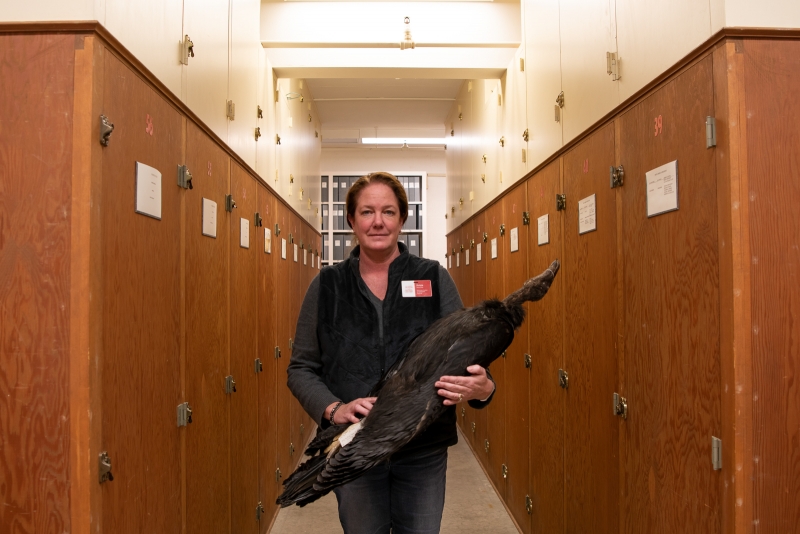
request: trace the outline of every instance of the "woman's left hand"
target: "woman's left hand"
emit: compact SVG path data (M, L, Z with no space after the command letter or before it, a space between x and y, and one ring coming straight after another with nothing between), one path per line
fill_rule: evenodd
M485 369L479 365L472 365L465 370L472 376L443 376L434 384L438 388L438 394L444 398L444 405L448 406L455 405L462 401L466 401L474 399L485 400L491 395L494 390L494 383L488 379Z

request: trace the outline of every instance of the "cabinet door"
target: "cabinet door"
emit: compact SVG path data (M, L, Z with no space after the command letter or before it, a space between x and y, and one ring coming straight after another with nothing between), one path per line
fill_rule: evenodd
M620 422L611 409L613 393L617 391L618 286L617 281L617 218L616 199L619 189L611 189L609 183L609 169L615 160L614 124L610 123L590 136L564 155L564 187L567 203L564 219L564 252L562 269L558 276L564 280L564 304L566 321L564 354L565 368L569 377L569 386L565 393L566 405L565 424L565 532L618 532L619 494L618 435ZM592 225L588 219L592 195L595 201L594 212L595 230L581 234L579 204L585 198L585 231Z
M178 532L181 527L181 510L175 503L181 493L180 454L180 432L176 423L176 408L181 402L181 203L186 193L174 184L176 168L181 161L183 138L181 115L111 53L102 55L104 63L103 112L115 125L113 139L102 152L103 191L103 267L104 295L103 303L102 412L102 445L111 457L115 482L102 484L103 528L109 532ZM137 161L161 172L161 220L136 212Z
M620 117L619 161L625 168L625 184L621 190L624 275L624 353L622 393L627 399L628 418L621 426L622 497L621 532L719 532L719 504L720 472L711 469L711 438L720 429L719 294L716 189L714 151L706 148L704 119L714 115L711 57L707 56ZM645 173L677 159L679 210L648 218Z
M228 145L252 168L256 168L256 145L255 128L259 122L257 110L259 77L259 44L260 2L256 0L230 0L230 62L228 92L228 98L234 102L236 107L235 120L228 122ZM263 139L266 145L267 139Z
M231 508L232 532L256 534L258 525L255 512L258 501L258 377L255 371L255 360L257 356L258 328L258 309L257 274L258 268L257 229L254 225L254 216L257 209L257 188L255 179L236 163L231 163L231 194L237 206L232 213L229 233L230 245L230 363L230 373L236 383L236 391L230 395L231 403L230 415L231 421L230 439L231 443Z
M281 486L276 478L277 460L277 448L276 433L279 419L277 394L279 380L286 379L278 376L278 362L274 352L276 333L276 320L278 309L276 305L276 269L280 250L274 235L276 219L276 198L260 183L257 189L257 204L259 213L263 220L263 227L256 229L253 245L259 259L257 287L258 285L258 354L264 369L258 376L259 385L258 396L258 443L259 482L260 500L266 510L259 527L260 534L265 534L270 526L270 519L276 512L275 500L280 491Z
M291 355L288 339L293 336L296 325L291 316L291 300L293 296L292 283L293 254L289 238L292 214L281 202L276 202L276 221L278 232L273 227L273 253L277 254L276 259L277 263L274 302L276 306L276 336L272 343L278 348L277 369L277 456L281 483L292 471L292 456L289 449L291 441L291 404L296 401L287 386L287 369ZM285 245L285 259L282 253Z
M486 284L486 268L487 262L486 257L487 243L483 243L483 234L485 230L485 212L480 212L470 222L476 246L471 250L471 264L472 268L471 275L473 290L472 306L476 305L486 299L488 292ZM478 452L483 450L483 443L487 436L487 408L477 410L467 407L466 421L467 425L466 433L479 460L485 464L485 458ZM478 260L478 248L481 252L480 260Z
M558 382L558 369L563 367L564 312L563 307L565 281L561 272L542 301L530 305L525 328L529 329L529 341L531 358L530 413L531 420L530 473L531 531L535 533L564 532L564 425L565 395ZM558 159L530 178L527 183L531 224L536 224L537 231L530 231L529 265L528 272L538 274L547 268L553 260L563 258L563 211L556 211L555 194L562 193L560 163ZM538 245L538 217L548 215L549 228L547 244Z
M496 384L496 391L492 401L485 409L487 416L487 435L483 443L478 444L478 454L485 458L485 465L491 479L500 493L501 498L505 498L505 486L502 474L502 466L505 460L506 402L508 395L505 378L506 359L500 356L490 366L490 372ZM500 237L500 226L503 220L502 202L497 202L486 210L485 218L488 236L485 253L488 298L503 298L504 284L503 285L504 263L507 259L507 246L508 236ZM496 240L496 258L492 260L492 240Z
M507 468L506 487L506 504L517 522L525 532L529 532L530 526L525 497L529 491L530 407L530 368L526 366L525 355L529 353L528 327L523 325L516 333L513 342L506 351L506 373L505 382L507 394L505 460ZM500 299L520 288L528 278L529 226L523 224L523 212L527 211L527 192L526 183L522 182L503 198L503 223L505 227L505 235L503 245L506 250L504 281L504 288ZM526 311L530 310L531 304L525 304Z
M616 15L613 2L606 0L560 0L561 61L563 90L565 94L565 105L563 109L563 140L565 145L619 105L619 82L614 80L607 72L606 52L616 52Z
M229 228L231 216L225 209L225 198L230 189L230 160L218 145L190 121L186 127L186 163L193 174L193 189L185 192L185 236L186 398L193 411L193 421L186 432L186 532L228 532L231 528L229 507L219 505L230 500L229 454L230 450L230 402L225 390L225 378L229 373ZM216 238L203 235L203 199L216 202Z

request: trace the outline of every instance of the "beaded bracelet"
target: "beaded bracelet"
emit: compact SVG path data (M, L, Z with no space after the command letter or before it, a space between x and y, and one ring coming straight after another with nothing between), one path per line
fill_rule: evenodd
M339 401L334 407L331 411L330 413L330 417L329 417L331 425L334 425L334 415L338 408L342 406L343 402Z

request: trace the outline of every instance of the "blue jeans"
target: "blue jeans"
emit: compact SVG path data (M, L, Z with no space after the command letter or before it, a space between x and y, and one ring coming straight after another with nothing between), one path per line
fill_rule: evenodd
M414 456L376 466L354 481L334 489L338 502L339 517L345 534L434 534L439 532L444 504L447 461L447 447L422 452Z

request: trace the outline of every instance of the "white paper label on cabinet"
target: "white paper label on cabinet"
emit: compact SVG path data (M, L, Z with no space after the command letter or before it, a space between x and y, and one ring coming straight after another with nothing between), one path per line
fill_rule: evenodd
M476 261L480 262L482 259L482 243L478 243L477 245L476 252Z
M678 184L677 159L650 171L646 173L647 195L647 213L649 217L676 210L678 209Z
M579 201L579 234L582 234L596 230L596 194L593 194Z
M249 220L245 218L240 218L240 247L249 249Z
M540 246L549 243L549 213L541 216L537 219L538 231L538 245Z
M303 264L306 265L307 265L307 255L308 251L307 249L303 249Z
M497 245L497 238L495 238L491 240L491 259L496 259L498 254Z
M456 257L456 266L457 268L460 267L460 254L457 254Z
M470 262L470 250L468 249L466 249L465 254L465 265L468 266L469 266Z
M510 229L510 251L515 252L519 250L519 242L518 227Z
M217 236L217 203L204 197L202 200L202 234L206 236L216 238Z
M136 212L156 219L161 220L162 198L162 175L158 170L142 163L136 162L135 172L136 176Z
M271 230L267 228L265 228L264 239L264 249L265 253L271 254Z
M452 269L452 256L448 256L448 269Z
M287 246L287 241L285 238L281 238L281 259L286 260Z
M293 244L293 260L294 262L298 262L298 246L297 244Z

